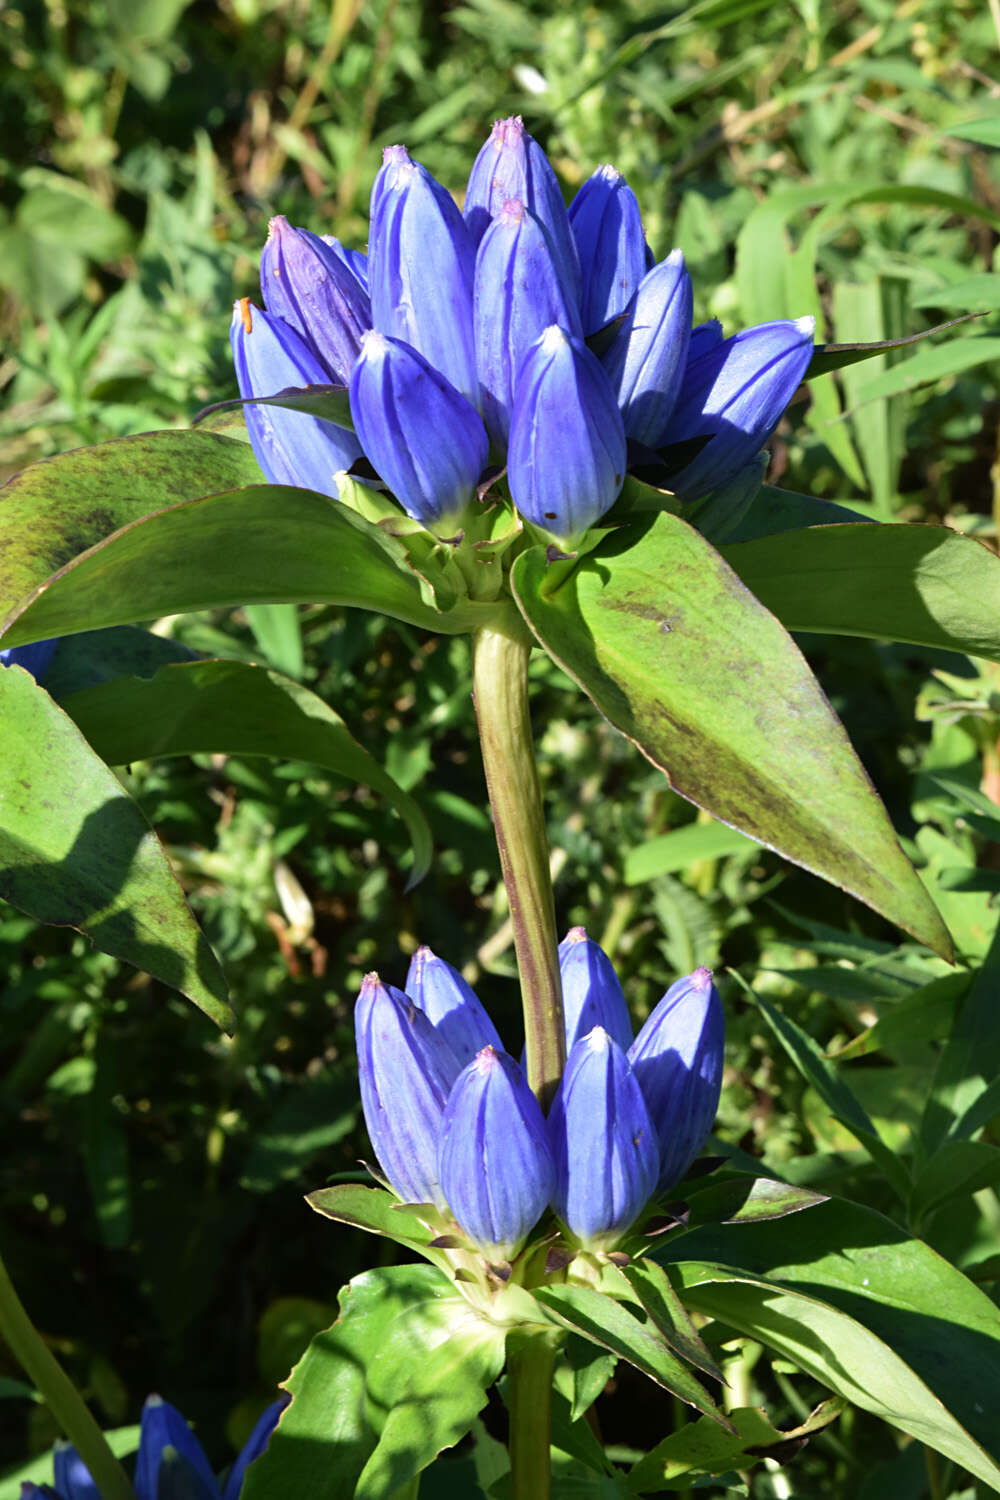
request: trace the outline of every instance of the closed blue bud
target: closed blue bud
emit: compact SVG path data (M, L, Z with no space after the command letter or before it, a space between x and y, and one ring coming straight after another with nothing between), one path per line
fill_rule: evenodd
M368 258L366 253L345 246L337 237L329 235L319 235L320 239L333 253L337 258L354 276L362 290L367 294L369 290L368 271Z
M324 366L329 383L347 384L363 335L372 325L370 300L353 273L320 237L289 225L283 216L272 218L260 265L262 293L267 312L295 330Z
M556 1171L555 1211L585 1249L612 1249L633 1223L655 1192L660 1168L659 1143L643 1094L622 1047L599 1025L577 1041L571 1052L548 1119Z
M380 476L412 519L440 531L456 527L488 461L489 440L477 410L423 356L407 343L371 330L366 336L349 384L352 416L365 452Z
M814 318L808 317L762 324L706 348L686 364L682 391L663 438L664 445L706 436L710 439L698 455L670 480L671 489L683 499L695 499L718 488L753 458L772 434L807 369L813 353Z
M494 121L490 137L480 151L469 176L463 210L473 243L478 246L491 222L502 210L507 200L518 199L542 224L548 232L560 278L573 296L579 296L580 282L579 259L567 211L557 179L544 151L525 129L520 116Z
M665 1190L681 1179L700 1150L713 1124L721 1091L724 1045L724 1014L710 969L702 967L673 983L652 1012L629 1050L629 1059L644 1096L660 1143L660 1187Z
M687 363L692 364L710 349L723 342L723 330L720 320L712 318L694 327L691 332L687 354Z
M561 977L567 1053L571 1052L578 1041L600 1026L626 1051L632 1043L632 1026L622 988L611 962L600 946L588 937L582 926L570 930L558 947Z
M598 168L577 193L569 208L569 217L579 255L582 282L581 307L584 334L590 336L625 311L647 271L650 255L643 231L638 201L622 175L613 166L606 165Z
M489 1045L482 1049L456 1080L447 1103L440 1148L440 1182L447 1204L460 1227L493 1261L511 1260L550 1202L555 1190L555 1171L544 1116L516 1061Z
M518 373L508 449L508 482L513 500L521 515L570 546L612 506L624 482L627 452L624 428L611 386L596 356L579 340L552 325L529 350Z
M644 275L625 320L601 360L622 412L627 436L651 448L658 448L665 439L685 371L690 335L693 295L682 252L674 250L668 258Z
M66 1442L56 1441L53 1448L53 1476L55 1492L62 1500L101 1500L100 1494L88 1470L74 1447ZM22 1491L22 1500L26 1499Z
M355 1028L362 1108L371 1143L386 1178L405 1202L432 1202L444 1208L437 1163L445 1105L452 1084L459 1071L457 1059L423 1012L402 992L381 982L375 973L365 977L355 1009Z
M350 468L361 455L361 446L355 434L332 423L289 408L248 404L243 409L254 455L269 482L307 488L336 498L338 494L334 474ZM287 389L330 383L328 373L302 339L284 321L254 307L246 299L236 304L230 333L238 385L243 398L271 396Z
M476 995L460 973L425 945L416 950L411 961L405 985L406 994L430 1020L437 1034L443 1038L463 1068L485 1046L490 1045L503 1051L501 1041L492 1021Z
M58 644L58 639L50 639L32 643L24 646L0 649L0 666L19 666L28 671L38 681L42 681Z
M256 1459L266 1450L270 1438L282 1413L291 1401L290 1393L285 1392L267 1407L257 1421L227 1477L222 1495L222 1500L238 1500L247 1468Z
M475 406L479 400L472 318L475 249L455 202L422 165L411 160L403 147L388 148L385 161L373 188L369 254L369 282L374 325L384 334L408 343Z
M556 324L579 339L584 335L575 299L563 284L553 258L551 242L543 224L517 199L508 200L483 236L476 259L474 307L475 346L484 420L493 442L502 449L509 434L516 374L526 352L549 325Z
M165 1448L172 1448L189 1464L210 1495L219 1495L215 1477L200 1443L178 1409L154 1394L145 1401L141 1418L140 1439L134 1482L137 1500L158 1500L160 1473Z

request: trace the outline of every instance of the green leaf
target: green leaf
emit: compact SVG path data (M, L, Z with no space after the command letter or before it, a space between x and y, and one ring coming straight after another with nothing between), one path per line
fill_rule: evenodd
M728 1471L751 1468L765 1457L773 1457L782 1465L804 1444L809 1436L827 1426L843 1412L844 1402L836 1398L821 1403L801 1425L786 1431L776 1429L762 1408L738 1408L728 1413L734 1429L731 1434L705 1418L681 1426L633 1466L628 1477L629 1491L635 1494L656 1493L665 1490L690 1489L692 1480L702 1475L721 1475Z
M855 399L856 405L908 392L922 385L975 368L980 365L1000 360L1000 337L982 336L958 340L923 350L909 359L902 361L860 388Z
M726 538L727 545L751 541L779 532L791 531L814 526L844 524L871 521L871 517L839 504L764 485L758 492L750 509L732 535Z
M209 492L230 490L261 481L261 471L248 445L208 433L160 432L121 439L81 449L35 463L10 480L0 493L4 510L4 543L0 558L0 611L4 612L72 559L127 524L147 514ZM150 618L152 610L136 618Z
M905 1165L885 1143L858 1099L811 1037L777 1009L763 996L745 988L752 996L772 1031L803 1076L818 1093L834 1118L844 1125L862 1144L904 1201L908 1195L909 1179Z
M304 668L303 642L297 607L291 604L247 605L245 614L258 645L270 664L289 677L301 679Z
M401 1205L394 1195L383 1189L356 1184L339 1184L314 1191L306 1196L306 1201L316 1212L337 1222L348 1224L391 1239L408 1246L428 1246L434 1236L406 1205Z
M665 1343L681 1358L721 1384L724 1378L697 1331L689 1312L684 1306L662 1267L649 1259L639 1259L621 1267L611 1266L601 1286L612 1295L616 1295L616 1283L626 1283L634 1300L663 1338Z
M864 636L948 649L1000 660L1000 558L981 543L942 526L907 524L815 527L722 547L722 555L759 599L790 630Z
M240 1500L287 1500L290 1495L308 1496L310 1500L386 1500L469 1430L504 1362L504 1332L476 1315L443 1273L427 1265L408 1265L369 1271L354 1279L341 1294L341 1315L335 1325L315 1338L287 1382L293 1398L261 1459L251 1467Z
M116 777L92 750L74 723L21 668L9 667L0 674L0 896L41 923L71 926L88 935L99 949L122 958L186 995L220 1026L231 1025L224 980L215 957L191 914L164 850L135 803L126 795Z
M231 661L199 661L165 666L150 679L123 678L68 696L63 704L93 748L108 764L121 765L157 757L209 752L265 756L311 762L378 791L395 808L409 830L414 856L411 886L426 874L432 853L430 828L418 805L350 734L340 717L317 696L302 685L264 668Z
M813 354L804 379L809 380L834 370L838 370L881 355L890 350L909 346L968 321L979 314L971 312L931 328L898 338L870 342L815 345Z
M45 673L44 685L47 692L59 702L69 695L123 677L151 677L163 666L196 660L196 654L180 642L129 625L110 629L86 632L61 639L51 663Z
M757 847L754 841L723 824L694 822L659 836L630 850L625 859L624 878L627 885L635 885L662 875L686 869L693 863L705 859L716 859L735 853L751 851Z
M948 1035L957 1009L969 989L972 977L967 971L943 976L922 987L892 1006L872 1025L855 1037L832 1055L832 1060L841 1062L916 1041L936 1041Z
M1000 1386L1000 1312L990 1299L934 1251L877 1212L841 1199L833 1199L804 1213L773 1223L708 1226L669 1236L653 1254L677 1268L688 1307L718 1319L783 1354L840 1395L950 1457L995 1488L1000 1488L1000 1436L989 1394Z
M258 485L192 500L135 521L74 560L11 611L5 624L4 646L179 612L243 604L283 602L314 602L352 605L385 613L415 625L448 634L465 632L491 613L489 607L460 602L447 615L436 610L407 564L405 551L396 540L331 499L299 488ZM230 443L234 451L247 452L243 445ZM208 437L213 444L228 440Z
M1000 274L985 272L973 275L952 283L940 286L913 299L912 306L916 308L933 307L967 309L977 311L989 311L1000 310Z
M803 1187L798 1187L778 1180L735 1173L721 1181L714 1178L695 1181L687 1190L689 1202L689 1223L694 1227L703 1223L747 1223L773 1220L813 1207L827 1200L825 1196Z
M997 1097L1000 1080L1000 1028L997 1023L996 999L1000 974L1000 927L996 929L981 967L974 974L945 1047L941 1052L920 1125L919 1147L926 1159L947 1139L960 1139L974 1134L1000 1107Z
M316 384L302 387L291 387L266 397L241 397L213 404L205 408L194 417L191 426L196 427L205 419L221 412L250 405L276 406L305 412L320 420L325 420L352 431L354 427L350 404L349 386L334 384Z
M948 935L920 880L901 851L889 821L843 731L793 640L702 537L676 517L664 515L617 531L584 559L561 588L548 596L545 554L539 547L520 555L511 573L518 605L541 644L593 700L602 713L667 774L673 788L717 818L860 898L944 955L952 951Z
M942 134L989 146L1000 147L1000 117L988 116L946 127L942 130Z
M533 1294L535 1299L550 1315L554 1323L586 1338L628 1362L683 1401L726 1427L727 1420L695 1375L673 1352L658 1329L639 1319L622 1304L604 1293L589 1287L559 1285L536 1289Z
M1000 1184L1000 1149L985 1142L955 1139L944 1142L915 1173L908 1210L913 1223L920 1224L926 1215L956 1197L969 1195L986 1187L994 1187Z

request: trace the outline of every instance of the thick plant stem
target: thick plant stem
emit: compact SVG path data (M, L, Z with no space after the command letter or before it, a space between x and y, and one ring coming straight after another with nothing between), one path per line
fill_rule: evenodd
M0 1258L0 1335L37 1388L65 1434L88 1469L103 1500L136 1500L133 1488L85 1403L34 1327Z
M549 1500L550 1488L551 1397L556 1350L544 1335L511 1333L507 1340L507 1398L510 1420L510 1456L514 1500Z
M484 767L510 913L521 987L525 1024L527 1082L546 1107L562 1074L565 1058L565 1041L554 904L544 817L530 722L527 670L532 641L516 617L478 630L473 643L473 688Z

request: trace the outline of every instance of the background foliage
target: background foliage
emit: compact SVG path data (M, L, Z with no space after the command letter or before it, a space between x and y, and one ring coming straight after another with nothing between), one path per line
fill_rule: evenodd
M696 315L741 324L816 310L831 341L894 337L969 311L987 311L945 346L921 345L813 383L810 403L794 406L776 441L771 480L896 519L941 521L996 542L997 494L1000 88L994 83L1000 12L978 4L709 0L683 12L635 1L610 8L472 0L442 8L410 0L48 1L0 10L2 92L0 472L102 438L187 423L200 406L236 393L225 334L232 297L251 294L269 214L363 244L369 187L384 145L399 140L456 190L494 116L521 111L571 189L609 158L630 177L657 255L680 243L695 279ZM429 815L437 850L432 877L408 892L406 831L384 802L309 765L217 756L134 764L128 786L166 840L206 933L226 968L240 1025L232 1042L172 992L69 935L0 909L2 1129L0 1208L8 1264L30 1310L110 1427L134 1421L145 1393L157 1389L186 1410L216 1463L224 1463L312 1333L332 1320L337 1286L385 1254L377 1240L333 1228L305 1210L301 1195L363 1158L350 1018L360 976L375 965L396 983L420 941L467 968L511 1045L517 1045L517 987L469 700L468 647L353 611L284 609L183 617L157 626L198 651L269 663L319 691ZM674 976L702 963L738 970L777 1011L776 1027L733 979L724 984L731 1038L718 1134L797 1183L844 1192L905 1222L992 1292L1000 1264L992 1156L924 1183L902 1204L829 1078L848 1084L887 1152L908 1156L949 1081L935 1072L959 997L946 967L854 903L739 836L695 816L538 654L534 687L562 923L584 923L616 959L638 1022ZM962 963L993 977L1000 842L997 668L942 652L811 636L801 642L954 933ZM849 1410L780 1474L765 1465L747 1479L753 1495L831 1496L974 1494L870 1417ZM797 1426L823 1389L736 1337L724 1347L732 1407L765 1401L779 1427ZM599 1409L607 1442L638 1451L661 1439L681 1416L665 1393L622 1373ZM19 1464L52 1441L52 1421L0 1357L0 1463ZM782 1015L814 1040L806 1076L779 1039ZM997 1046L996 1023L983 1005L975 1046ZM1000 1145L986 1108L977 1145Z

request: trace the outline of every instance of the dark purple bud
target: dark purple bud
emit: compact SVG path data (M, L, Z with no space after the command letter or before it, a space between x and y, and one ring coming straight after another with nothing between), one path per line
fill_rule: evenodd
M693 293L682 253L678 249L644 276L624 321L602 361L622 413L627 436L651 448L659 448L665 437L684 374L690 335Z
M169 1448L185 1460L210 1495L218 1495L218 1488L214 1474L200 1443L178 1409L154 1394L144 1404L141 1419L140 1437L134 1482L137 1500L158 1500L161 1468L164 1462L164 1450Z
M623 1049L600 1025L575 1042L548 1120L558 1183L553 1204L557 1213L584 1248L610 1250L634 1222L656 1190L660 1161L659 1144L644 1097Z
M649 253L645 239L637 199L624 178L613 166L600 166L577 193L569 209L569 217L579 255L582 282L581 307L584 335L590 336L625 311L646 273Z
M0 666L19 666L28 671L38 682L42 681L58 644L58 638L35 642L24 646L0 649Z
M361 445L354 433L329 422L289 408L248 404L243 408L253 451L269 482L311 489L336 498L338 494L334 474L348 469L361 455ZM239 389L243 398L270 396L289 389L330 383L326 370L301 338L285 322L253 306L245 299L236 303L231 328L231 341Z
M757 325L723 342L713 344L687 362L681 393L662 440L662 446L704 436L710 439L695 458L670 480L671 488L684 500L693 500L718 488L750 461L771 436L808 367L813 351L814 318L806 317Z
M724 1055L724 1012L709 969L703 967L673 983L652 1012L629 1050L629 1059L638 1080L660 1142L660 1188L665 1190L681 1179L700 1150L712 1126L720 1097Z
M466 1066L482 1048L489 1045L502 1052L502 1043L491 1019L474 992L459 972L444 960L436 956L428 946L422 946L416 950L411 961L405 985L406 993L430 1020L435 1030L447 1043L462 1067Z
M526 352L549 325L557 324L578 339L583 333L574 297L565 288L553 259L551 241L543 225L516 199L510 199L489 226L481 242L476 261L474 309L475 340L478 375L482 391L484 420L494 444L501 450L507 443L513 406L514 380Z
M508 451L508 481L513 501L522 515L569 547L610 508L623 485L627 455L624 429L613 392L599 361L584 343L552 325L529 350L517 376Z
M620 982L608 957L597 943L588 938L584 927L577 927L570 930L559 946L558 953L561 973L567 1052L571 1052L578 1041L598 1027L603 1028L626 1051L633 1039L630 1017Z
M413 519L444 534L456 530L488 460L488 436L476 409L421 355L407 343L371 330L365 337L350 383L351 413L365 452L382 479Z
M324 366L329 383L347 384L363 335L372 325L370 300L352 272L320 237L289 225L284 216L271 219L268 236L261 259L261 288L267 312L295 330Z
M489 1045L482 1050L457 1078L447 1103L440 1152L440 1180L444 1196L459 1226L492 1261L511 1260L550 1202L555 1189L555 1172L544 1116L516 1061Z
M478 407L479 387L476 372L472 314L475 250L455 201L421 164L411 160L403 147L389 148L372 192L373 209L369 253L369 281L374 324L381 333L410 344L468 400Z
M491 135L478 154L469 177L463 211L474 244L478 246L492 219L497 218L507 200L518 199L539 220L548 232L560 278L573 296L579 296L580 280L579 259L566 208L556 176L542 148L525 130L520 115L494 122Z
M371 1142L381 1169L404 1202L432 1202L443 1208L445 1203L438 1177L438 1156L445 1105L460 1065L445 1040L436 1033L428 1018L402 991L382 983L375 973L365 977L355 1009L355 1028L362 1109Z

